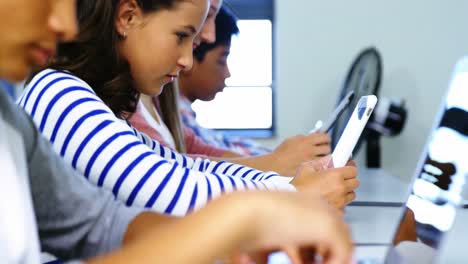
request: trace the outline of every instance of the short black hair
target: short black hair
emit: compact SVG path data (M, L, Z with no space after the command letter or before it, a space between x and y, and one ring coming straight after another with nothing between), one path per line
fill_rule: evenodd
M223 5L220 10L215 20L216 30L216 41L213 43L201 43L193 52L193 56L198 62L202 62L207 52L221 45L229 45L231 42L231 36L239 34L239 29L237 25L237 17L227 7Z

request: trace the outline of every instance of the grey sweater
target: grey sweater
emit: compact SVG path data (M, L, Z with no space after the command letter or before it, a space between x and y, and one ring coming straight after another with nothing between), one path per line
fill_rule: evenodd
M88 258L108 252L120 246L128 225L133 218L142 211L141 209L129 208L114 199L112 194L97 188L88 183L82 175L73 175L76 173L71 167L64 163L51 147L50 143L41 136L27 114L13 103L7 95L0 88L0 122L4 122L5 130L18 134L9 137L21 136L23 143L18 146L10 146L13 150L14 162L18 172L24 171L26 175L19 173L18 177L29 177L29 183L41 249L54 255L63 260ZM2 212L1 217L8 217L8 213Z

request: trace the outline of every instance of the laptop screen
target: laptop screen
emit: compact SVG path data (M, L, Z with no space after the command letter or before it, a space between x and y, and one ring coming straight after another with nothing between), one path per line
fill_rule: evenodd
M393 246L389 251L385 263L404 263L401 258L414 257L421 263L431 263L436 259L443 237L450 229L455 218L457 208L463 200L461 196L465 179L468 175L468 58L464 58L458 63L446 97L444 101L442 110L437 119L435 127L427 143L416 172L416 176L412 184L410 195L406 203L406 207L392 242Z

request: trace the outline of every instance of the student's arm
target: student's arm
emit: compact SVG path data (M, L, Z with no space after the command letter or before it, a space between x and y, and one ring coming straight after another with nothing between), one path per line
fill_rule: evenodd
M201 210L185 218L148 230L139 237L128 242L120 251L113 254L92 260L88 263L129 263L129 261L137 263L211 263L215 260L236 250L253 251L264 249L274 249L285 245L314 246L320 246L325 254L325 263L346 263L350 261L352 246L349 231L344 223L333 210L320 200L315 194L305 193L252 193L236 193L224 196L214 201Z
M192 157L202 155L213 161L225 161L242 165L264 171L274 171L282 175L294 176L299 166L304 162L316 159L322 156L330 154L330 137L324 133L315 133L305 136L300 135L286 139L276 150L269 154L254 156L244 156L232 151L220 148L207 144L189 128L184 126L184 139L188 155ZM136 111L129 120L131 125L150 137L167 147L169 145L164 140L159 132L148 123L142 114L139 106Z
M306 136L295 136L284 141L273 153L250 157L244 156L232 151L215 147L215 146L204 143L191 129L184 127L184 138L188 155L192 157L202 155L213 161L226 161L254 168L263 171L273 171L277 172L281 175L286 175L293 176L296 172L301 163L312 160L330 153L330 139L328 135L323 133L316 133ZM157 130L150 126L141 113L139 107L129 120L132 126L149 136L154 140L162 144L167 147L168 145Z
M226 150L221 157L221 158L216 159L215 157L213 160L224 160L232 158L244 158L249 156L239 154L239 153L228 150ZM210 158L211 160L211 157Z
M292 190L296 189L275 172L264 172L236 164L189 158L164 147L144 134L140 133L115 116L86 83L71 74L45 69L31 80L19 103L31 116L41 132L53 144L54 150L61 155L66 162L87 178L91 182L110 191L129 206L134 205L150 208L158 212L175 215L185 215L188 211L203 206L210 200L226 192L263 189L274 190Z
M152 212L147 211L140 214L136 216L133 220L128 226L123 239L123 245L129 245L140 239L146 235L150 231L156 228L165 228L181 220L182 218L169 215L159 214Z
M202 139L195 134L191 129L184 126L183 128L184 134L184 138L186 145L188 154L203 155L210 157L220 157L225 155L230 152L233 153L226 149L220 148L210 144L205 143ZM236 153L236 157L242 157L242 156Z
M23 137L26 168L28 177L40 241L41 249L63 260L91 257L108 252L120 247L128 225L141 211L140 209L126 207L120 202L115 201L111 193L93 186L79 175L56 154L47 140L39 134L34 124L24 111L5 98L2 92L0 98L2 117Z
M302 163L317 159L323 156L330 154L330 137L324 133L314 133L309 135L299 135L287 139L271 153L252 157L239 157L233 156L229 153L225 154L222 158L212 157L208 158L211 160L224 160L233 163L235 163L254 168L258 170L268 171L268 170L277 172L281 175L290 176L294 176L297 170Z

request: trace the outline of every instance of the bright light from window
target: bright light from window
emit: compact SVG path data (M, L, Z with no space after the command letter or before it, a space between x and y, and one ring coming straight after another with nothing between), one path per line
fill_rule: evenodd
M226 87L223 92L216 95L215 99L209 102L196 101L191 105L197 114L197 120L202 127L211 128L236 129L269 129L272 125L272 92L270 87Z
M272 114L272 91L271 87L272 83L272 24L270 20L239 20L238 23L240 34L232 39L231 50L228 60L228 65L230 69L231 77L226 80L227 87L223 92L218 94L214 100L210 102L205 102L197 101L193 104L193 108L197 114L197 120L203 127L219 129L271 129L273 117Z
M270 20L238 20L238 26L241 33L237 36L233 37L231 47L230 55L228 59L228 63L232 77L226 80L226 86L270 86L272 82L272 24Z

